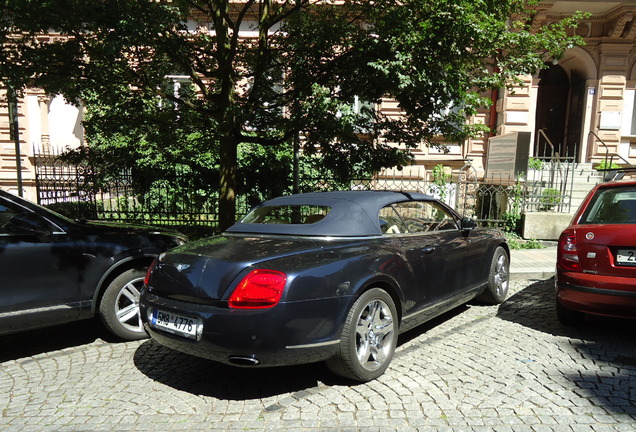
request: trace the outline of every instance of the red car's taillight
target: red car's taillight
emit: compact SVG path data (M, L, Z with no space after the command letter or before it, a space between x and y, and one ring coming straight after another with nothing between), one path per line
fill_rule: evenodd
M287 278L286 274L278 271L262 269L253 270L246 276L245 276L231 295L228 303L231 308L255 309L260 308L267 308L275 306L279 302L284 290Z
M576 237L573 231L566 231L561 234L559 241L557 262L559 266L566 270L573 271L581 271L581 265L579 259L576 243Z

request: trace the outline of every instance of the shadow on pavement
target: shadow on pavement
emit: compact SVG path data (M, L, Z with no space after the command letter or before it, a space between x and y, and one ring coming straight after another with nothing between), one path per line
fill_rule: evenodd
M566 327L558 321L555 308L556 297L553 278L535 282L508 298L498 309L497 317L509 321L549 334L577 339L605 341L611 340L625 342L633 339L636 329L636 320L619 319L607 317L587 316L585 324L579 327Z
M294 397L303 397L321 384L331 386L338 385L355 386L361 383L342 378L333 374L323 363L267 368L248 368L234 367L175 351L150 340L141 345L136 351L134 357L135 366L146 376L167 386L193 394L213 397L224 400L242 400L257 399L289 393ZM461 306L401 335L398 340L399 346L420 335L443 322L451 319L466 310L468 306Z
M0 336L0 363L41 354L89 344L101 339L110 342L116 341L102 326L98 319L88 319L57 326L21 332L14 334Z
M398 346L405 344L414 339L418 338L435 327L443 323L452 319L468 310L469 306L464 304L429 320L422 324L399 335L398 342Z
M584 394L595 404L613 412L636 415L636 333L636 320L619 319L607 317L587 316L585 324L578 327L567 327L560 323L556 317L554 279L534 283L513 295L500 306L497 316L502 319L516 323L537 331L553 335L559 339L554 342L570 353L575 362L575 366L562 371L563 376L578 388L577 392Z
M208 396L223 400L244 400L257 399L289 393L300 398L307 390L318 386L320 381L332 386L345 381L333 376L323 363L294 366L266 368L250 368L234 367L175 351L150 340L142 344L136 351L134 357L135 366L148 377L175 389L202 396Z

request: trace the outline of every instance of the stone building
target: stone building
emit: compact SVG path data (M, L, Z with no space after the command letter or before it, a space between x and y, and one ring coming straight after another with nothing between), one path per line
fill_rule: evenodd
M574 157L577 163L601 162L607 155L615 155L614 160L620 163L636 163L636 0L612 1L556 1L542 1L535 7L538 11L532 23L536 29L581 10L592 14L575 31L586 40L586 45L568 50L562 58L552 59L548 68L532 76L522 77L524 85L511 90L494 90L490 95L494 103L492 108L469 120L488 124L499 135L520 131L531 133L529 156L554 155ZM84 139L81 125L82 111L64 101L62 97L47 95L37 89L29 89L18 105L19 139L19 157L16 158L15 142L9 135L9 118L6 104L0 106L0 188L17 192L17 166L21 170L24 196L36 200L35 187L34 155L43 150L55 151L80 145ZM449 143L447 153L423 146L415 151L416 165L400 171L400 176L423 178L435 165L442 164L450 170L458 170L469 158L482 176L485 170L489 136L460 143ZM387 100L382 107L387 112L398 109ZM385 175L392 175L389 169Z
M537 29L579 11L588 12L592 15L575 30L584 39L587 45L567 50L562 58L552 60L547 68L534 75L521 77L524 84L511 90L493 90L490 95L493 102L492 108L469 120L487 124L500 135L516 132L531 132L529 156L548 156L555 155L572 157L578 163L599 163L608 155L617 163L624 165L628 162L636 166L636 1L540 1L536 8L538 12L532 22L533 28ZM468 140L460 145L451 144L447 154L425 147L415 150L417 166L402 171L407 176L422 177L422 166L428 170L440 163L452 169L459 169L468 158L481 174L485 173L489 136Z

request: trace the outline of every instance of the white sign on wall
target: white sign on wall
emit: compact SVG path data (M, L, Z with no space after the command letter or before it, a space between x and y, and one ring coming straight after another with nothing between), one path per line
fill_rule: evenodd
M621 124L621 111L603 111L601 112L599 129L606 130L620 130Z

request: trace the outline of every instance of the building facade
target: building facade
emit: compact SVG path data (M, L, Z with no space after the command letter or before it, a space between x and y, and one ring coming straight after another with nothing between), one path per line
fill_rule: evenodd
M66 102L63 97L48 95L38 89L27 89L23 97L18 101L17 112L19 154L16 155L16 138L11 132L11 125L8 106L5 102L0 105L0 188L18 194L18 169L21 171L22 195L33 201L37 201L35 178L35 156L39 154L58 154L66 148L76 148L84 142L84 132L82 126L82 109ZM0 100L6 101L6 90L0 90Z
M609 156L619 164L636 163L636 0L614 1L556 1L539 2L532 24L535 30L580 11L592 14L575 31L584 38L586 45L568 50L561 59L551 59L547 68L532 76L521 77L523 84L513 89L493 90L491 95L493 107L468 120L489 125L499 135L515 132L531 132L530 156L569 156L579 163L597 163ZM57 153L68 147L75 147L83 144L82 110L67 103L62 97L47 95L37 89L28 89L18 104L19 152L16 156L16 139L11 134L7 104L0 105L0 188L18 193L17 169L21 172L23 195L36 201L34 156L43 152ZM458 171L469 159L480 175L486 175L489 135L461 143L447 143L447 152L424 146L414 150L415 164L400 171L387 170L383 175L427 179L433 167L440 164L452 171ZM387 99L381 107L387 113L399 111L393 102ZM0 99L5 100L4 95L0 89Z
M492 109L484 111L468 121L487 124L499 135L515 132L527 132L531 134L529 156L567 156L579 163L599 163L609 156L619 165L636 164L636 1L557 1L541 1L535 8L538 12L531 23L535 30L571 15L578 11L588 12L592 15L578 26L576 33L584 38L586 45L567 50L562 58L550 60L547 68L534 75L521 77L523 84L512 89L495 90L491 92ZM489 135L461 143L448 145L448 154L432 148L422 147L414 151L416 162L415 166L402 171L401 175L413 178L425 176L438 163L452 170L460 169L469 158L481 176L486 175ZM390 169L386 175L394 174Z

